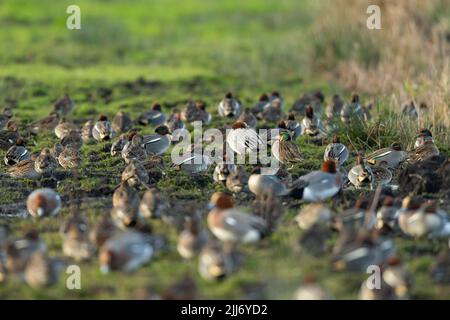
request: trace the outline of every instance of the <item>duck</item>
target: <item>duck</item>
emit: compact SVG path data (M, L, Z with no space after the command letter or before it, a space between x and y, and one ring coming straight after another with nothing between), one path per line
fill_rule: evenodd
M329 207L324 204L320 203L314 203L306 206L302 208L295 218L295 220L301 229L308 230L317 224L328 225L331 221L335 214Z
M4 163L9 166L15 165L21 161L25 160L29 160L31 158L31 154L30 153L25 146L25 145L24 141L20 138L15 142L15 145L10 147L7 151L4 158Z
M382 275L384 282L392 288L397 299L408 299L413 283L413 276L408 270L401 262L400 258L396 255L389 258L386 263L383 269Z
M27 210L32 217L52 217L57 215L60 211L62 206L62 202L61 198L59 194L53 190L48 188L41 188L33 191L28 197L26 202L27 206Z
M137 190L127 184L126 181L122 181L119 187L114 191L113 196L113 206L116 207L129 208L133 211L138 211L140 200Z
M35 229L30 229L25 231L24 237L13 239L9 239L6 245L6 256L5 263L8 273L16 273L18 274L23 273L29 260L33 253L38 252L47 252L47 247L44 241L40 237L38 231Z
M265 193L256 197L252 204L252 213L256 216L262 218L266 222L267 226L268 232L272 233L277 227L279 222L283 216L285 210L280 198L273 195L269 193Z
M284 118L285 118L285 115L283 111L283 106L282 99L277 98L275 99L271 100L270 104L266 106L262 113L262 117L265 121L273 123L275 122L275 123L279 121Z
M77 207L76 211L72 212L70 217L62 224L60 232L63 238L63 242L62 247L64 255L73 259L78 262L89 260L93 255L95 248L89 237L89 227L87 219L84 215L79 212Z
M366 120L366 116L363 108L361 104L360 103L360 99L358 94L354 93L351 97L351 102L343 105L340 115L341 121L344 123L348 123L354 118L364 121Z
M248 186L250 191L257 196L262 195L266 193L270 193L276 196L285 196L289 194L291 190L285 184L278 176L270 174L262 174L262 168L258 167L255 167L252 172L248 180Z
M291 165L292 168L296 164L305 159L303 155L300 153L298 145L292 140L292 136L286 132L280 132L278 136L278 140L274 142L272 146L271 151L274 157L280 162L285 165Z
M231 92L227 92L225 96L219 103L218 108L218 112L221 117L234 118L234 119L238 117L241 113L242 109L242 107L239 101L235 98Z
M74 101L70 98L69 94L65 93L64 95L56 100L53 105L53 110L59 114L62 115L66 115L70 113L73 109L75 105Z
M108 239L112 237L117 233L121 231L116 225L113 221L109 212L104 212L97 221L90 232L89 237L90 241L100 248Z
M268 231L266 222L262 218L249 214L245 213L238 208L234 208L234 204L231 198L228 194L221 192L216 192L211 197L209 207L213 209L208 213L207 220L208 226L211 232L221 241L229 243L252 243L260 241L264 237L266 236Z
M60 141L60 142L63 147L69 147L75 149L81 149L83 142L82 138L79 132L77 131L71 131L71 132L64 136Z
M58 163L56 159L51 155L51 153L50 149L46 147L40 153L36 158L34 162L35 170L38 173L42 175L48 174L52 174L57 168L58 167Z
M7 127L7 123L10 121L13 116L12 109L9 107L5 107L0 115L0 131L3 130Z
M112 143L110 153L113 157L118 155L122 153L122 151L125 146L129 141L129 136L128 134L124 134L122 133L118 138L117 140L116 140ZM145 158L146 157L142 158L145 159Z
M394 169L398 167L398 165L402 163L406 158L407 153L403 150L402 145L398 142L393 142L390 147L380 149L372 153L365 158L366 162L371 165L378 165L383 164L389 168Z
M315 257L323 257L329 251L329 247L328 243L331 236L331 231L328 226L318 223L313 225L308 229L301 233L298 241L299 247L301 253L305 252L308 255Z
M414 120L418 118L418 112L417 112L415 104L413 100L408 101L410 102L405 103L402 109L402 115L406 116Z
M148 155L161 155L165 153L169 148L171 144L171 140L169 128L165 125L160 125L155 130L155 134L147 135L143 136L142 144Z
M144 143L144 137L141 135L134 132L128 137L128 142L124 146L122 150L121 155L125 162L129 164L131 161L144 162L148 158L148 154L146 150L143 145Z
M154 188L151 188L146 190L142 198L140 203L139 210L141 214L144 218L152 218L156 219L161 218L164 213L170 209L170 204L166 198L161 192Z
M144 166L140 162L133 160L127 165L127 166L122 173L121 180L121 181L126 182L129 186L134 187L136 187L142 184L146 186L148 184L149 180L149 176Z
M262 113L270 103L270 101L269 96L265 93L264 93L260 95L260 96L257 103L252 107L251 111L257 118L261 119L262 117Z
M367 234L363 234L357 236L353 241L349 241L343 245L340 252L334 254L333 260L334 266L338 271L346 270L352 272L365 272L370 265L381 265L383 261L387 260L392 251L388 251L380 245L377 241Z
M365 164L364 160L363 160L362 156L358 155L356 159L356 164L348 173L348 178L351 183L357 188L365 186L372 186L374 182L374 176L371 168Z
M241 192L247 189L249 179L249 175L243 166L239 165L235 167L235 170L231 171L229 175L228 175L226 179L225 184L228 190L236 194Z
M444 238L450 236L450 222L447 213L443 210L438 208L434 201L428 201L420 205L418 199L414 199L408 196L403 199L401 208L397 213L399 227L404 234L414 237L422 237L427 236L431 237Z
M38 251L32 254L25 268L24 274L26 283L30 286L34 288L46 288L52 286L58 282L59 275L63 268L63 264L59 261L55 259L48 257L47 253Z
M258 145L264 145L264 143L255 130L250 128L243 122L237 121L232 125L232 129L227 133L226 141L230 147L233 151L240 155L251 154L257 155L256 154L258 150Z
M212 161L206 154L201 153L190 152L183 155L177 159L173 159L173 163L172 167L175 167L189 174L199 174L203 172L207 171Z
M40 179L42 175L35 170L35 161L31 159L27 159L29 160L23 160L14 165L7 168L7 175L13 178L28 179L35 180Z
M301 136L302 132L301 126L299 122L297 121L294 113L290 112L286 120L284 120L285 127L290 133L294 141L299 137Z
M430 130L425 128L421 128L423 129L420 129L418 134L416 135L414 144L414 148L417 148L424 144L424 143L428 141L432 141L434 142L433 136Z
M141 266L149 262L153 256L154 250L149 235L130 229L125 231L116 233L110 238L100 247L99 254L100 271L105 274L111 271L131 272L137 269Z
M127 113L121 110L116 113L116 114L113 119L112 122L111 126L113 131L117 133L123 133L128 131L132 128L133 124L131 119Z
M322 163L321 170L317 171L313 171L301 177L295 182L296 188L302 195L302 201L311 202L323 201L336 195L341 190L342 184L342 179L340 173L337 172L336 163L332 160L327 160Z
M195 256L199 254L202 249L208 241L208 235L206 231L202 229L200 220L194 217L189 219L185 223L184 230L179 234L177 242L177 250L181 257L185 259L191 259Z
M114 134L111 124L111 123L105 115L100 115L97 122L95 123L93 128L92 129L92 135L95 140L99 142L106 141L108 141L112 139Z
M229 276L233 273L234 269L234 264L233 259L230 254L225 252L220 244L216 242L211 241L202 249L199 255L198 264L198 270L200 275L204 280L211 281L215 281L222 280Z
M150 111L147 111L141 114L138 118L138 123L142 125L160 126L161 125L166 121L166 116L162 111L162 106L158 103L154 103Z
M272 107L277 106L275 107L280 107L281 111L284 107L284 100L280 93L277 91L273 91L270 95L269 99ZM267 108L270 106L266 105L266 109Z
M395 200L392 196L387 196L383 201L382 205L380 207L377 211L376 215L377 221L376 228L380 229L386 226L393 230L397 229L398 225L397 224L397 210L399 209L395 204Z
M249 128L256 129L257 121L257 119L250 109L246 108L245 107L243 111L240 115L237 120L238 121L246 123Z
M329 300L333 299L330 293L319 284L317 282L315 275L309 274L305 278L304 283L295 291L294 296L294 300Z
M422 162L432 157L437 156L441 153L435 144L432 136L426 135L421 133L419 136L419 146L414 148L413 150L408 153L406 161L409 163L413 163ZM416 142L417 144L417 139Z
M196 102L192 101L188 101L187 106L186 104L186 109L182 111L181 116L182 120L191 124L197 121L203 122L202 123L202 124L207 125L211 122L212 117L211 114L206 111L206 103L202 101L198 101Z
M306 135L312 137L320 138L324 136L325 136L325 130L319 118L314 114L314 110L312 106L308 105L306 108L305 115L301 123L302 133L302 135Z
M58 158L62 151L64 151L64 147L60 142L56 142L52 148L50 149L50 153L55 159L59 159Z
M43 132L53 131L55 128L59 123L60 117L59 113L53 111L47 116L30 124L29 129L31 133L36 134Z
M169 131L172 136L174 132L178 130L182 130L186 128L186 126L184 122L181 118L181 113L178 109L174 109L167 119L165 123L165 124L169 130Z
M57 138L61 139L73 131L78 131L78 127L73 123L68 121L67 120L65 117L61 117L57 126L54 128L54 132Z
M215 168L214 169L213 176L213 180L218 183L225 184L227 180L227 179L232 173L236 171L236 165L233 163L227 163L227 158L225 157L223 161L223 162L217 164Z
M317 91L312 93L311 92L305 93L298 98L291 107L290 112L294 112L292 113L299 115L304 115L307 108L309 104L313 109L316 114L321 114L321 106L324 101L324 96L322 92L321 91Z
M83 125L81 129L81 137L83 142L86 143L90 143L93 139L92 131L94 127L95 123L93 119L86 121Z
M18 131L18 127L15 121L11 120L6 124L6 131L0 132L0 149L3 150L7 150L11 147L14 146L15 142L19 139L22 139Z
M340 117L341 112L343 107L345 103L338 93L334 93L331 99L331 102L328 107L326 111L326 115L328 119L332 119L335 118Z
M59 165L65 169L76 169L80 167L81 163L81 156L80 151L69 146L65 146L63 151L59 154L58 159Z
M448 247L444 247L439 253L431 267L430 274L431 278L435 283L442 284L446 284L450 283L450 253Z
M379 288L371 285L369 286L366 278L361 285L358 295L358 300L396 300L395 294L392 288L381 279Z
M130 187L126 181L122 181L119 187L114 191L113 198L113 208L111 212L111 216L118 227L123 229L127 227L137 223L140 219L139 205L140 203L139 195L134 187Z
M349 151L347 147L343 144L341 143L340 142L339 136L333 134L332 143L328 144L325 150L323 158L324 160L325 161L330 159L335 161L337 165L338 166L342 166L347 160L349 156Z
M390 183L392 179L393 176L391 171L387 168L385 163L383 161L380 165L372 167L371 169L373 176L373 185L385 185Z

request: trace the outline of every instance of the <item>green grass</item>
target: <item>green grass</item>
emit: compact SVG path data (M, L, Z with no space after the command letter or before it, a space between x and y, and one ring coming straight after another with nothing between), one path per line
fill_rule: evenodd
M307 65L307 47L310 40L308 31L318 9L313 1L199 1L153 1L135 0L130 2L108 1L78 1L82 14L82 31L70 31L65 28L65 8L72 1L43 1L38 2L5 0L0 2L0 42L6 44L0 51L0 103L14 99L18 102L13 114L23 125L51 112L53 101L67 91L78 105L70 117L79 123L102 113L111 117L121 108L134 118L154 101L161 102L166 113L174 106L182 107L187 99L204 99L215 118L210 127L222 126L227 121L217 118L216 105L226 91L232 90L246 106L251 106L262 92L280 90L289 105L303 92L321 88L327 96L341 91L338 85L311 73ZM64 272L56 286L43 290L31 289L15 277L9 277L7 283L0 283L0 299L22 298L83 299L131 298L136 289L150 286L161 292L177 279L189 273L196 280L201 298L245 298L244 287L250 284L263 283L265 298L289 299L305 274L313 271L338 299L355 299L365 274L336 273L331 269L330 256L315 258L298 251L297 242L301 232L292 220L299 206L289 209L278 230L260 245L241 248L246 258L240 270L224 282L210 284L198 277L196 261L183 261L175 250L176 232L157 221L151 221L155 233L169 237L170 249L156 257L151 263L131 274L113 273L105 276L100 273L96 259L82 264L82 290L66 290ZM69 200L74 189L89 197L99 198L81 206L91 224L111 206L111 194L119 182L124 163L109 156L107 143L93 143L82 147L83 164L77 179L70 176L60 182L56 190ZM170 171L167 178L159 181L157 186L174 201L193 200L204 206L212 192L225 189L212 181L212 167L209 172L194 179L183 173ZM414 255L416 241L398 239L401 257L413 257L407 261L417 280L413 294L419 298L450 298L450 288L431 284L427 273L435 253L435 244L424 242L426 254ZM406 141L407 134L389 125L381 128L376 121L368 125L374 128L371 136L367 135L367 127L342 128L344 141L355 143L349 163L350 167L357 149L371 151L395 139ZM61 238L58 232L59 225L68 215L68 207L64 209L59 217L40 221L26 219L0 218L17 236L27 226L33 225L40 229L52 255L61 257ZM36 185L32 182L2 178L0 204L22 204ZM308 159L292 172L299 175L319 168L325 146L318 147L301 138L298 144ZM30 138L27 145L35 152L58 141L53 133ZM98 95L100 88L112 88L112 98L107 101ZM150 86L138 85L139 77L152 82ZM449 155L450 149L441 143L442 150ZM143 132L151 132L154 128L143 128ZM97 154L96 161L90 161Z

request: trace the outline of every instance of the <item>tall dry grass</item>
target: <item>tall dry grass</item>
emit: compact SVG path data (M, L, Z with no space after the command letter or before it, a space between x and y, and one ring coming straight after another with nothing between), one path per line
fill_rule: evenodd
M389 1L385 0L334 0L322 2L322 17L318 18L312 28L312 64L316 71L325 72L348 91L359 91L378 98L385 106L398 113L406 101L413 100L417 106L421 101L427 104L429 112L412 122L405 120L405 124L414 127L431 127L438 140L445 145L450 145L450 81L450 0L432 0L428 1L412 0ZM372 4L380 5L382 30L370 30L366 27L367 7ZM400 117L399 124L404 121Z

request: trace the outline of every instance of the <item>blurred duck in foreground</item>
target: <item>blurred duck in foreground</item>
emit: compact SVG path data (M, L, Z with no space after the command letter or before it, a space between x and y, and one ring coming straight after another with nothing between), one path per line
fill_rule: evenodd
M266 222L262 219L253 215L245 213L239 209L234 207L234 204L230 196L224 193L217 192L212 195L209 206L212 210L209 212L207 220L209 228L214 235L223 242L240 243L252 243L260 240L268 233Z
M131 272L150 261L154 254L154 250L151 244L151 239L149 235L130 229L126 231L117 233L107 240L100 248L99 255L100 271L103 273L107 273L111 271L116 271Z
M185 259L190 259L197 255L206 244L208 240L208 235L206 231L201 227L201 222L199 218L194 216L185 222L184 230L180 234L178 237L177 250L181 256Z
M329 300L334 299L329 292L316 282L316 279L314 275L308 275L305 279L303 284L295 291L294 296L294 300Z
M209 281L222 280L231 275L235 268L234 264L233 259L230 254L224 251L220 243L214 241L210 241L202 250L199 255L198 266L199 273L202 278Z
M34 191L28 196L27 201L27 209L31 216L36 217L52 217L58 214L61 208L62 204L61 198L59 194L51 189L45 188L43 189L38 189Z
M429 201L422 203L416 198L412 198L408 196L403 199L402 206L397 213L398 217L398 223L401 230L407 235L414 237L421 237L425 236L441 238L442 237L450 237L450 222L448 214L443 210L439 209L435 201Z
M91 258L95 250L94 244L90 242L89 235L89 227L87 219L83 214L79 212L79 208L77 206L67 220L62 225L60 231L63 238L63 242L62 249L65 256L72 258L76 261L84 261Z

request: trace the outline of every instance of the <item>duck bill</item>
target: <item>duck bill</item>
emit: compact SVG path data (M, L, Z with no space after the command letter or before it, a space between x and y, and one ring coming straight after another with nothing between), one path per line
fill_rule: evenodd
M359 176L358 175L357 180L361 183L368 181L368 177L367 176L361 177L363 176Z

